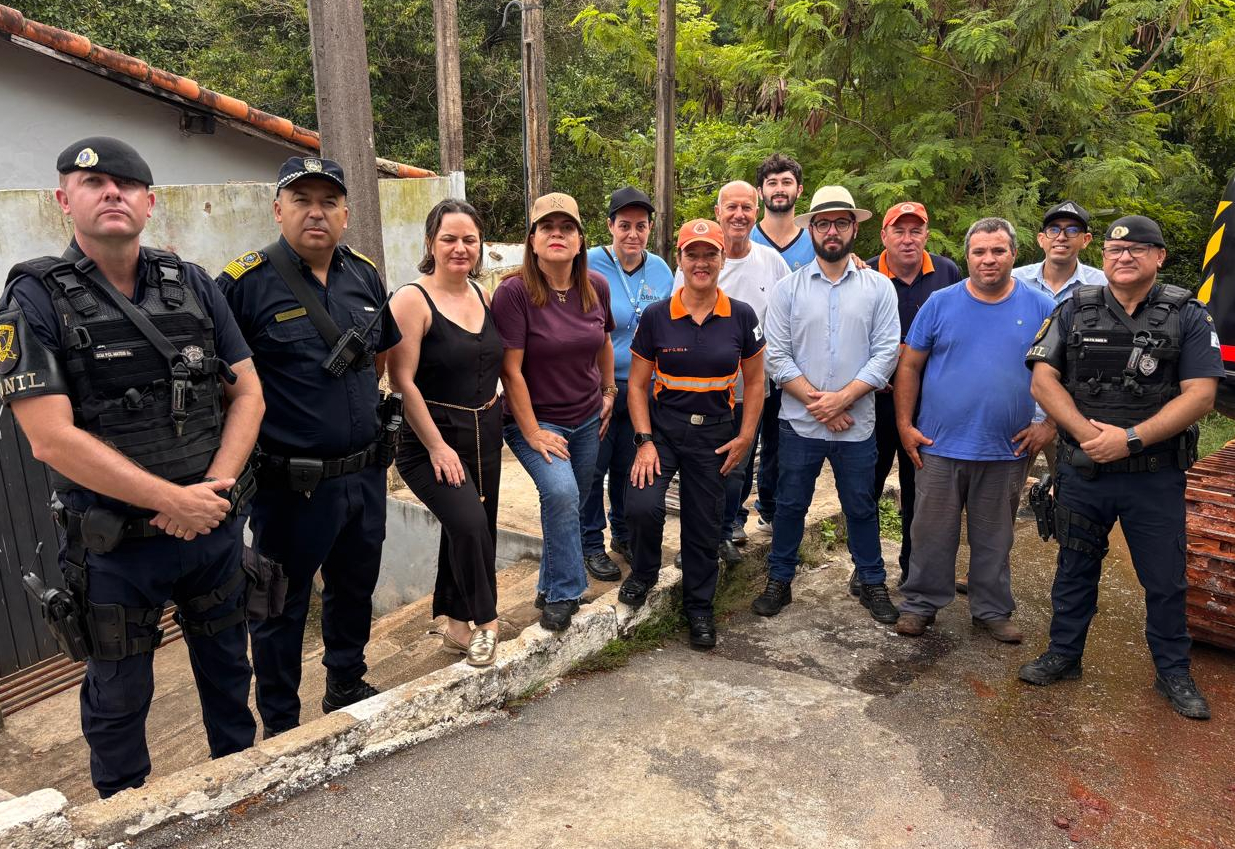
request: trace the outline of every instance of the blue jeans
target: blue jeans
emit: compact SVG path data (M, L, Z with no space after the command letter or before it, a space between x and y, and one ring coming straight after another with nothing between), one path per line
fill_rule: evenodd
M804 531L805 516L812 500L816 480L826 459L831 461L836 486L847 526L848 548L863 584L882 584L886 579L880 543L877 505L872 495L877 449L874 434L861 442L847 442L801 437L787 421L779 424L779 471L771 552L768 558L769 578L787 582L793 579L799 559L798 553Z
M538 422L538 427L566 438L570 460L554 457L550 463L527 443L517 425L507 424L502 431L505 441L535 483L540 497L543 546L537 592L544 593L547 602L570 601L581 597L587 587L587 575L584 568L579 519L583 503L589 492L595 472L599 440L599 418L598 414L577 427L569 428L546 422Z
M608 429L599 444L595 477L585 501L581 516L581 529L583 552L586 557L606 552L604 532L607 524L604 506L605 476L607 472L609 502L608 523L613 542L630 540L625 518L625 492L636 450L633 441L633 429L627 404L627 380L616 380L619 390Z

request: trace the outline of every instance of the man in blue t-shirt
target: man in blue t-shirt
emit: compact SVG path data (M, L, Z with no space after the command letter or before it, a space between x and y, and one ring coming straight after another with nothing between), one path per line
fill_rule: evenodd
M645 193L633 187L626 187L613 192L609 206L608 227L613 238L612 245L592 247L587 253L588 268L601 273L609 283L612 313L615 324L612 334L615 380L617 391L610 425L600 442L594 481L580 516L584 563L588 572L598 580L615 581L621 577L620 570L606 551L604 534L606 523L604 504L605 477L608 473L609 510L608 517L612 549L630 562L629 536L624 515L625 487L635 455L634 434L627 405L627 384L631 360L630 344L641 315L650 304L669 297L673 292L674 275L662 258L646 250L655 207Z
M1015 517L1031 459L1056 434L1054 425L1037 412L1022 363L1038 329L1053 311L1053 301L1010 276L1017 255L1014 225L1001 218L984 218L974 223L964 237L970 278L932 294L915 318L907 336L893 385L897 424L904 448L917 469L913 545L896 629L899 634L918 637L955 595L955 567L962 509L967 513L970 552L969 599L974 624L989 631L996 640L1018 644L1023 634L1010 618L1015 606L1011 590L1009 558Z

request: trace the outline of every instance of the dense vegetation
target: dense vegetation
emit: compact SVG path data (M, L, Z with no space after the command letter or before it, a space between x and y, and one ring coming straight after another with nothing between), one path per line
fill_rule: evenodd
M709 212L717 186L730 178L752 178L754 167L769 151L781 150L803 161L808 191L825 182L842 182L871 209L909 197L926 203L933 215L932 249L956 256L965 225L982 213L1008 216L1032 234L1044 207L1066 195L1097 212L1099 227L1116 214L1140 211L1161 220L1173 251L1171 279L1193 286L1215 203L1235 164L1235 4L1231 0L678 0L678 218ZM595 238L603 234L604 197L626 181L651 188L656 0L544 0L549 37L547 57L555 186L578 196ZM304 0L33 0L18 4L29 17L71 29L308 126L316 125ZM483 209L493 237L518 240L522 219L518 16L501 28L503 0L459 0L469 197ZM382 156L437 167L432 0L365 0L377 146ZM878 233L868 225L860 244L872 250ZM1023 262L1039 253L1027 234Z

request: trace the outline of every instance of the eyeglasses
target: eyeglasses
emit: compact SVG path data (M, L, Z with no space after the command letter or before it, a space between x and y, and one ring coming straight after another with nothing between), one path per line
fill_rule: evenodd
M1117 260L1123 255L1125 251L1134 259L1142 259L1148 255L1153 245L1142 243L1121 246L1109 245L1104 245L1101 252L1105 260Z
M1061 233L1067 236L1067 238L1074 238L1086 232L1084 228L1073 225L1062 227L1052 225L1042 229L1044 234L1053 239L1058 237Z
M811 221L810 226L815 232L822 233L827 233L830 229L834 228L838 234L847 233L853 224L853 220L848 218L841 219L831 220Z

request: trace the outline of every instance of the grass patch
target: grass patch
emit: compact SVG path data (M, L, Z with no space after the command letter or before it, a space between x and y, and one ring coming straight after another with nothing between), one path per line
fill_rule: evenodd
M1204 457L1225 446L1227 442L1235 439L1235 421L1216 411L1212 411L1200 420L1199 456Z
M880 535L882 539L886 539L898 541L902 540L902 521L900 512L894 499L885 497L880 500L878 506Z
M545 691L550 682L548 681L537 681L524 688L520 693L505 701L502 708L512 711L516 711L533 701L541 694Z
M609 642L595 655L577 663L571 670L571 674L584 674L611 671L624 666L637 654L660 647L668 638L681 629L683 624L680 609L676 607L663 612L640 624L630 636L617 638Z
M802 564L816 566L828 559L828 554L846 541L846 532L843 525L832 519L825 519L812 526L807 526L799 551L799 556Z

